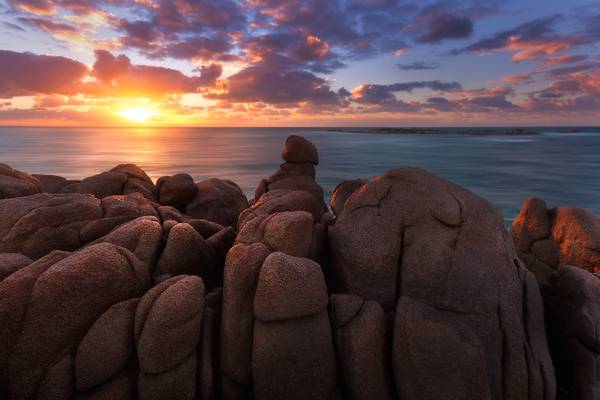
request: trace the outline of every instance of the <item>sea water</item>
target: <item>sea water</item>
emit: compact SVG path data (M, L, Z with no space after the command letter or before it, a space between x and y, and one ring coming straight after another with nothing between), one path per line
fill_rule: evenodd
M319 150L320 162L317 168L317 180L323 187L328 199L336 184L345 179L370 178L397 166L419 166L461 185L486 198L500 208L508 226L527 197L534 196L544 199L550 207L560 205L578 205L600 215L600 130L589 129L578 132L568 132L563 129L542 128L539 134L515 135L479 135L463 134L450 130L442 134L383 134L309 128L42 128L2 127L0 131L0 161L27 172L60 175L70 179L80 179L109 169L121 163L134 163L140 166L155 180L160 176L186 172L199 181L211 177L226 178L237 182L248 196L252 197L259 181L275 172L282 162L280 154L284 139L291 134L300 134L313 141Z

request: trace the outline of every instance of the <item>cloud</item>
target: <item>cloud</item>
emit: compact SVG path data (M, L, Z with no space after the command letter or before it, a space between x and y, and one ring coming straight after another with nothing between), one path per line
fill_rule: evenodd
M420 81L401 83L397 83L389 85L367 84L363 84L352 90L352 100L359 103L378 104L395 102L397 99L393 93L400 92L411 92L417 89L428 89L440 92L446 92L461 89L461 85L457 82L443 82L435 80L436 81Z
M245 28L246 20L244 10L241 2L230 0L179 0L175 1L169 0L159 0L152 3L148 10L151 14L150 19L155 26L160 30L164 32L190 32L197 33L203 30L207 30L223 32L228 32L242 30Z
M54 34L65 35L63 34L72 35L79 31L73 26L61 23L57 23L45 18L22 17L18 19L21 23L33 26L37 28L48 32Z
M438 43L445 40L452 39L463 39L469 37L473 32L473 24L469 17L448 13L436 13L430 17L427 28L427 32L417 37L417 42L424 43Z
M285 68L278 68L266 63L260 63L244 69L228 78L224 83L224 93L207 93L205 97L226 101L232 103L246 103L261 102L280 105L285 107L298 105L298 103L305 102L316 104L336 104L339 100L338 95L332 91L327 81L314 75L308 71Z
M96 50L96 60L91 71L82 63L68 58L7 51L0 51L0 97L8 97L34 95L82 95L90 97L146 97L159 98L176 94L197 93L200 89L214 86L222 72L222 66L218 64L210 64L199 68L200 75L188 76L174 69L154 66L132 64L129 58L124 55L115 56L104 50ZM83 79L92 76L95 80Z
M160 58L169 57L177 59L192 60L205 60L218 59L221 55L225 54L231 49L231 45L227 40L221 39L213 39L206 37L197 37L170 44L150 54L154 58Z
M64 57L41 55L30 53L21 53L4 50L0 50L0 96L9 97L38 94L74 94L81 81L88 74L88 69L83 63Z
M18 31L25 32L25 29L18 25L12 23L6 22L2 22L2 25L7 28L13 30Z
M250 63L257 63L270 64L279 68L285 68L304 69L320 73L329 73L345 65L339 59L338 55L331 50L330 44L313 35L307 35L287 33L273 33L247 38L242 44L244 51L245 59Z
M212 64L200 67L201 76L198 82L200 86L205 87L209 87L214 86L217 80L222 74L223 68L221 64Z
M129 58L122 54L116 57L106 50L96 50L96 61L91 73L100 80L101 85L90 84L86 86L85 92L94 95L133 97L160 97L173 94L196 93L199 88L212 85L221 73L220 67L212 66L201 69L202 76L187 76L177 70L163 67L131 64Z
M582 63L566 67L556 68L546 71L546 74L550 77L559 77L579 72L587 71L597 69L599 68L599 64L596 62L585 62L587 63Z
M509 43L517 38L524 38L531 40L546 38L548 34L554 32L554 24L561 19L561 15L552 15L552 16L536 19L520 25L512 29L499 32L465 47L460 49L454 50L452 53L456 55L467 52L483 52L503 49L508 47Z
M318 37L311 35L307 35L305 41L299 44L293 51L296 56L299 60L307 61L322 60L327 58L330 54L330 46L327 42L323 41Z
M162 37L162 35L157 31L156 27L152 22L141 20L132 22L121 18L117 23L117 27L123 29L126 35L120 39L124 46L137 48L140 49L154 49Z
M416 70L430 70L437 69L441 67L441 64L436 62L428 63L420 61L416 61L409 64L397 64L397 67L401 70L405 71Z
M51 15L55 13L56 9L55 2L50 0L9 0L9 2L15 9L27 12L36 15Z
M533 80L532 74L530 73L524 72L526 73L519 73L510 75L502 78L502 81L515 84L519 84L523 83L530 82Z
M570 55L562 55L551 57L542 62L546 65L551 65L570 64L583 61L589 57L586 55Z
M557 33L555 28L557 23L562 20L563 16L557 14L550 16L536 19L520 25L512 29L498 32L463 48L453 50L451 54L456 55L467 53L485 53L495 51L506 51L513 52L512 60L517 62L527 60L534 60L538 59L548 63L572 62L577 60L577 56L568 56L560 53L575 47L598 40L594 36L587 33L575 33L567 35Z

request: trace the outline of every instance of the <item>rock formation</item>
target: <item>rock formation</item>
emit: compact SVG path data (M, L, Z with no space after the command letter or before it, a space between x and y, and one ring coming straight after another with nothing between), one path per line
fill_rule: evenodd
M196 184L197 188L196 195L191 202L186 205L185 212L192 217L200 219L205 219L226 226L235 226L239 215L242 211L248 207L248 203L247 199L238 185L231 181L212 178Z
M349 180L343 181L334 188L332 194L331 204L331 208L335 215L340 215L343 210L345 206L346 201L350 198L352 194L363 186L368 181L361 179L357 179L355 180Z
M395 388L400 398L423 399L458 398L480 399L489 398L515 399L519 398L554 399L553 367L547 350L542 303L535 279L519 260L498 210L485 200L460 187L418 168L398 168L371 180L345 202L345 207L330 230L334 290L358 296L367 301L377 301L386 312L394 313L391 355Z
M323 190L315 181L315 167L319 162L318 152L313 144L300 136L290 135L287 139L282 151L282 158L286 161L275 174L268 178L261 181L256 189L254 201L258 201L263 194L272 190L299 190L308 192L319 202L323 202Z
M134 164L121 164L108 171L84 179L79 182L72 183L62 187L60 192L73 193L89 193L101 198L113 195L125 195L133 193L140 193L149 200L155 201L155 187L153 182L143 170Z
M592 272L600 272L600 218L583 209L574 207L559 207L552 209L548 209L544 201L536 198L529 198L523 205L511 228L511 234L513 238L520 258L535 275L542 286L548 279L551 273L565 265L574 265Z
M598 333L600 329L600 277L577 267L569 266L564 266L550 277L545 293L546 307L548 319L548 333L551 352L554 360L559 388L561 395L568 399L588 400L597 399L600 394L600 350Z
M596 273L600 271L600 218L583 209L572 207L560 207L548 209L544 201L531 197L523 205L511 228L511 233L520 257L540 282L546 307L547 327L550 348L556 371L560 399L575 399L588 400L600 398L600 348L597 344L599 339L597 333L600 328L600 280Z
M181 173L171 176L166 176L159 178L157 182L158 200L160 204L174 207L183 210L187 204L193 200L197 193L198 189L192 177L188 174Z
M304 398L329 399L335 388L335 359L327 313L327 293L321 267L312 261L321 259L325 238L322 201L306 190L269 190L254 201L253 205L239 215L237 238L225 261L221 323L221 372L223 397L229 399L243 399L251 393L258 399L283 398ZM274 372L271 365L284 356L277 377L278 383L274 384L270 376ZM317 365L315 371L320 371L322 381L315 374L299 370ZM297 297L304 297L308 303L292 305ZM320 354L311 356L310 348L317 349ZM274 302L279 303L280 312Z
M0 252L17 252L34 259L39 258L53 250L72 251L106 234L116 227L123 223L143 215L157 216L156 210L150 202L138 193L131 194L127 196L110 196L100 199L88 194L77 194L38 194L30 196L0 200Z
M17 197L32 195L41 192L41 182L36 178L30 175L12 168L6 164L0 163L0 199L3 199Z
M528 199L508 234L497 208L469 191L418 168L398 168L370 180L344 181L334 189L329 213L315 176L320 157L313 143L293 135L284 144L280 169L258 185L255 198L249 203L235 182L213 178L196 183L189 174L161 177L155 185L141 168L127 164L77 182L50 175L31 176L0 164L0 399L183 399L268 399L437 400L442 399L555 400L557 381L560 399L589 400L600 397L600 349L596 333L600 324L600 281L594 273L599 268L600 219L584 210L564 207L548 210L542 200Z

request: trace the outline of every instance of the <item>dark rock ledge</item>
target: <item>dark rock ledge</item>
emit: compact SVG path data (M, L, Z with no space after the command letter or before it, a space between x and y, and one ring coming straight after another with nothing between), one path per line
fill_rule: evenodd
M0 399L342 399L597 400L600 394L600 218L574 207L549 209L541 199L528 199L508 233L495 206L465 189L418 168L400 167L370 180L343 181L335 188L331 208L324 205L322 188L315 181L318 152L314 145L300 136L290 136L283 147L281 168L258 184L255 198L248 201L234 182L214 178L197 183L186 173L160 178L155 184L139 166L127 164L77 182L50 175L30 175L0 163Z

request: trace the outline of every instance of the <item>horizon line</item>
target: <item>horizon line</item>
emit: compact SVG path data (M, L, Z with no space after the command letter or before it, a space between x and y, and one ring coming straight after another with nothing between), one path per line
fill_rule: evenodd
M538 128L600 128L600 123L589 125L590 124L580 125L575 124L569 125L397 125L393 126L387 125L364 125L359 126L337 125L326 126L316 125L311 126L307 125L291 126L270 126L258 125L238 126L206 125L202 126L190 125L141 125L137 126L133 125L0 125L0 129L5 128L57 128L80 129L84 128L95 129L141 129L145 128L152 129L179 129L183 128L192 129L230 129L234 128L243 129L313 129L317 128L322 129L429 129L479 128L481 129L502 128L520 129L519 128L529 129Z

